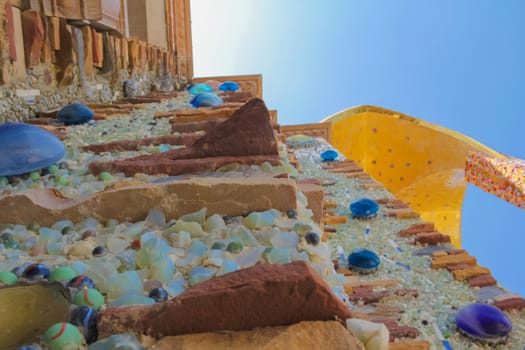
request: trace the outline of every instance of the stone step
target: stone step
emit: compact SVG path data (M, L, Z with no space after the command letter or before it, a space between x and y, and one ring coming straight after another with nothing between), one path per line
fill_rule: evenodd
M198 139L204 135L201 133L184 133L186 134L172 135L165 135L156 137L146 138L138 140L123 140L100 144L93 144L81 147L83 151L90 151L99 154L103 152L132 151L137 151L143 146L157 146L162 144L190 146Z
M208 209L207 214L211 215L215 213L234 216L243 215L252 211L261 211L274 208L285 212L290 209L296 209L296 188L294 180L267 178L195 178L171 182L154 184L146 184L95 193L89 196L73 199L65 198L53 190L29 190L0 198L0 223L24 224L35 223L42 225L51 225L56 221L69 219L76 223L91 217L101 221L112 219L131 222L144 220L151 208L157 208L165 213L167 218L175 218L204 208ZM115 203L125 203L125 205L115 205Z

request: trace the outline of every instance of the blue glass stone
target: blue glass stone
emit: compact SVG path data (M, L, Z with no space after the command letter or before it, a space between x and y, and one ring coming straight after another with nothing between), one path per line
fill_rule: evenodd
M351 203L350 205L350 209L354 218L363 219L367 219L372 218L376 216L379 209L379 205L374 200L366 198L362 198Z
M504 340L504 338L512 331L512 323L505 313L493 306L488 304L474 303L461 308L456 315L456 324L461 332L479 341L491 343L496 343Z
M191 105L196 108L201 107L210 107L219 105L224 104L222 100L219 96L215 94L210 92L205 92L207 93L202 93L194 97L190 102Z
M60 160L65 155L65 149L63 143L55 136L51 133L38 127L32 125L19 123L5 123L0 126L0 176L6 176L19 175L41 169L46 168Z
M149 294L148 296L157 302L163 302L167 300L168 298L168 292L163 288L154 288Z
M83 275L78 275L69 281L67 286L71 288L73 288L80 289L85 287L94 289L95 287L95 283L90 277Z
M23 278L26 278L31 280L48 279L51 273L49 268L47 265L40 263L33 263L26 267L22 275Z
M348 257L348 264L349 268L358 272L363 273L371 273L376 271L380 263L380 259L378 255L374 252L370 250L366 249L357 249L352 252Z
M73 103L66 106L59 110L55 117L66 125L74 125L83 124L88 122L94 118L94 112L86 106L80 103Z
M231 81L227 81L220 84L219 89L219 90L224 91L236 91L240 89L239 85L235 82Z
M313 245L315 246L319 244L320 239L318 234L314 232L310 232L305 235L305 239L308 244Z
M197 84L193 84L188 87L188 92L192 95L196 96L200 94L213 91L213 88L207 84L201 83Z
M84 336L88 344L89 344L97 340L98 335L97 322L97 311L93 308L89 306L81 306L76 308L70 313L69 318L69 322L77 327Z
M22 277L24 271L30 264L31 266L31 262L27 262L19 266L14 267L11 271L13 273L18 277Z
M338 154L336 151L332 150L328 150L326 151L325 151L320 155L323 161L333 161L338 158Z

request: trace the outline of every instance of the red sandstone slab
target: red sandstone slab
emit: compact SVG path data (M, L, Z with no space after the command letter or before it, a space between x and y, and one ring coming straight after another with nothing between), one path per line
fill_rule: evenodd
M441 243L450 243L451 241L450 236L442 234L438 232L426 232L422 233L418 233L414 241L415 244L430 245L437 245Z
M90 151L98 154L104 152L133 151L139 150L143 146L157 146L162 144L190 146L198 139L202 137L202 134L198 133L190 133L192 134L172 135L167 135L156 137L146 138L138 140L129 140L115 141L107 143L89 145L82 147L82 151Z
M397 290L388 290L368 292L359 293L353 292L355 293L349 295L350 301L355 302L361 301L365 304L373 303L378 302L382 299L386 297L393 296L393 295L402 296L417 297L419 294L416 289L399 289Z
M497 283L496 279L492 276L488 274L484 275L480 275L473 277L469 279L469 286L472 287L483 287L496 285Z
M328 320L344 320L352 316L350 311L333 293L330 288L307 263L301 261L288 264L261 264L214 278L196 285L177 297L165 302L152 305L133 306L122 308L110 308L100 313L98 321L99 337L103 338L111 334L130 332L150 335L155 337L224 330L236 331L249 330L259 327L288 325L303 321Z
M524 308L525 308L525 300L521 297L514 297L516 298L512 298L499 301L493 301L492 305L504 311L507 310L520 310Z

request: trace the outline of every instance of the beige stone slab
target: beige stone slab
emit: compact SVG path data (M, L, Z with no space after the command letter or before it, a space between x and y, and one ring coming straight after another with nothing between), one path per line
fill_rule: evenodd
M157 184L146 184L100 192L89 196L71 199L61 197L59 193L52 190L30 190L4 197L0 201L0 223L24 224L35 223L50 225L57 221L67 219L78 222L90 217L103 221L110 219L122 221L139 221L146 217L150 209L155 208L162 210L168 218L177 218L183 215L206 207L208 215L216 213L223 215L243 215L252 211L260 211L274 208L283 211L296 208L296 187L293 179L255 178L196 178Z
M315 349L348 350L364 349L343 325L335 321L311 321L302 322L286 327L279 327L263 328L250 331L194 334L179 336L165 337L150 348L152 350L241 350L249 349L260 350L292 350Z

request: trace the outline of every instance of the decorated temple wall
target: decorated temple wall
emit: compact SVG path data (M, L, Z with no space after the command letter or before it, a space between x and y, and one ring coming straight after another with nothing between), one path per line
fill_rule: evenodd
M44 111L54 109L75 101L83 101L89 103L107 103L123 98L122 88L124 80L134 80L137 95L158 91L179 89L193 77L189 0L133 1L133 6L142 3L143 7L164 6L166 17L163 22L147 18L143 34L136 30L137 25L129 22L128 16L141 7L129 7L127 0L113 1L63 1L59 0L29 1L0 0L0 15L3 19L0 31L1 78L0 83L0 123L22 121Z

